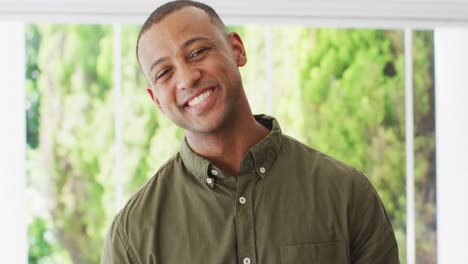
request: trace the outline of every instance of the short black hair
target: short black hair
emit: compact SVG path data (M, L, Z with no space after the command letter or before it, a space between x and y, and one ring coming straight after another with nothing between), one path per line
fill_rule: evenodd
M203 10L209 17L212 23L219 27L223 31L227 32L226 27L224 23L216 12L213 8L203 3L195 1L187 0L177 0L175 1L168 2L160 6L152 12L142 26L139 33L136 45L136 52L137 60L141 69L141 67L138 55L138 48L140 39L143 34L153 25L159 22L165 17L170 14L176 11L185 7L194 7Z

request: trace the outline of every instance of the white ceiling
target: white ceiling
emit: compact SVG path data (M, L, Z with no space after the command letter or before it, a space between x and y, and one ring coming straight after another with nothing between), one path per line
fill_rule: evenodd
M232 24L245 23L286 24L297 23L318 26L361 27L400 27L429 28L441 26L468 26L468 0L347 0L329 0L325 1L311 0L209 0L203 1L213 6L227 23ZM154 8L165 1L137 0L126 1L122 0L0 0L0 19L21 20L28 22L97 23L132 22L141 23Z

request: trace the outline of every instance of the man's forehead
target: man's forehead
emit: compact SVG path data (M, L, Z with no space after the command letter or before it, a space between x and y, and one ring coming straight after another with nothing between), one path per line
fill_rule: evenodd
M203 10L193 7L184 7L169 14L150 27L142 34L139 45L144 44L142 43L149 40L152 42L159 40L164 41L164 39L170 36L180 37L182 38L187 37L180 34L192 31L195 35L198 32L205 34L209 34L211 30L216 30L216 27L207 14Z
M163 27L171 26L173 27L177 26L186 27L190 25L195 26L202 24L212 24L211 20L208 15L204 10L195 7L189 6L188 7L184 7L169 14L162 18L159 22L155 23L152 27L156 26Z

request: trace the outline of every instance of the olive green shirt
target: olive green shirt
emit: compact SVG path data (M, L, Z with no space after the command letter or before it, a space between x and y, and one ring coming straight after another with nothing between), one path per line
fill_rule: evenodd
M241 162L238 179L224 173L209 161L193 152L184 139L180 151L161 168L128 202L115 218L107 235L101 263L228 264L246 264L263 263L268 264L337 263L341 264L354 263L366 264L399 263L397 244L390 221L379 197L369 181L362 173L283 134L275 118L262 115L255 118L270 130L269 135L251 148Z

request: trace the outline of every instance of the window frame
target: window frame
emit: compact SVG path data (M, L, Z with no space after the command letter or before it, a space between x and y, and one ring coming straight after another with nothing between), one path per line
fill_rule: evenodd
M348 2L334 1L324 3L295 0L287 3L263 0L254 2L243 0L234 4L227 1L208 1L220 14L228 25L262 24L265 28L266 52L266 77L267 83L265 113L273 113L272 72L271 62L272 54L271 27L274 24L298 24L314 27L355 28L404 29L405 35L405 101L406 128L407 234L407 264L415 264L415 236L414 171L414 130L413 119L414 113L413 104L412 37L413 29L435 29L439 27L468 27L468 1L456 0L446 3L441 0L434 1L422 0L363 3L355 1ZM0 20L15 20L26 23L54 23L113 24L114 32L114 66L115 106L115 120L116 178L117 209L123 206L122 144L121 103L122 97L121 56L121 23L142 23L155 4L140 0L130 3L120 0L116 2L96 1L79 1L75 0L64 3L48 0L24 0L22 1L1 1L0 6Z

